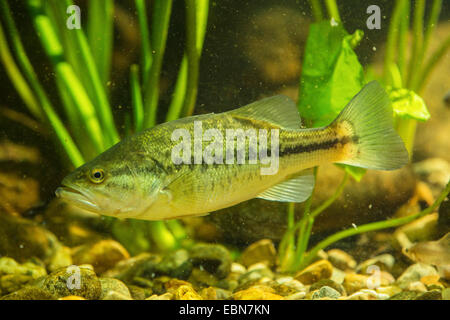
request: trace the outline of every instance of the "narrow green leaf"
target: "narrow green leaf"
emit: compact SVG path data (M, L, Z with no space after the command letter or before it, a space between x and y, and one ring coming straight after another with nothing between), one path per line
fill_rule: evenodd
M156 123L157 111L159 96L159 83L167 36L172 5L172 0L155 0L153 3L152 28L151 38L153 59L150 67L148 76L146 77L147 81L143 84L144 92L144 128L153 127Z
M136 132L143 130L143 124L144 114L143 109L142 96L140 87L139 82L139 73L138 66L134 64L131 66L130 73L130 79L131 89L132 101L133 113L134 127Z
M106 92L109 79L113 42L113 28L114 6L114 2L111 0L97 0L93 1L89 1L88 14L88 25L87 36L90 49L98 71L101 82L104 86Z

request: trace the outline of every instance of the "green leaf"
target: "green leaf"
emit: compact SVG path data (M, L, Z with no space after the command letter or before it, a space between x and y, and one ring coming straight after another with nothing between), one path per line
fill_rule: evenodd
M352 35L348 34L340 24L332 26L328 20L311 25L305 51L302 75L300 84L299 105L299 111L306 124L315 127L327 125L333 121L349 101L360 91L364 83L364 71L353 49L362 40L362 31L358 30ZM338 165L347 171L355 180L360 181L366 170L361 168L344 165Z
M331 26L329 21L312 24L307 42L300 86L299 110L306 123L314 127L330 124L343 108L362 87L364 83L364 73L353 48L361 38L361 31L356 31L353 35L349 35L341 25Z
M393 112L396 117L405 118L409 118L421 121L426 121L430 118L430 114L423 99L413 91L404 88L396 89L387 86L386 90L392 103Z

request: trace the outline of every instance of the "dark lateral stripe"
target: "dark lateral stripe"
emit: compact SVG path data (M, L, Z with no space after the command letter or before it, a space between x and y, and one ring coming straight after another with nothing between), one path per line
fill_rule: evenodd
M327 150L332 148L339 144L344 145L353 140L355 140L349 137L345 137L341 139L336 138L331 140L318 143L304 144L305 145L300 144L295 146L282 148L280 151L280 156L283 156L295 154L308 153L320 150Z

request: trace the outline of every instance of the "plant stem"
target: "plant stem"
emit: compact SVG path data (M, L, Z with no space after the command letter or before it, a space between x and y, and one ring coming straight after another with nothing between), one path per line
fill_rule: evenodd
M144 128L148 128L153 127L156 123L159 94L159 84L162 65L166 44L172 5L172 0L156 0L152 3L154 4L152 19L152 31L151 38L153 59L152 57L151 66L148 71L148 75L143 78L148 80L145 81L143 86L144 90Z
M340 22L341 21L337 5L335 0L325 0L325 3L328 11L329 17L334 19L336 22Z
M344 171L344 176L341 182L331 197L329 198L323 203L304 218L298 237L298 243L295 262L291 269L295 270L298 269L302 262L304 258L304 254L307 249L311 233L315 218L322 212L327 209L330 205L340 197L348 180L349 175L347 171Z
M145 4L145 0L135 0L135 4L138 15L139 26L141 39L141 55L142 77L142 83L147 83L147 79L152 62L152 58L150 38L146 8Z
M416 73L413 75L410 86L412 90L417 91L419 84L421 81L420 74L421 76L420 67L425 57L433 32L438 21L439 16L441 9L442 4L442 0L434 0L431 11L425 31L425 37L424 35L423 45L419 53L418 60L418 65L416 68Z
M172 100L166 115L166 122L178 119L181 115L187 86L187 82L188 62L186 53L184 54L182 60L179 71L173 95L172 96Z
M174 249L177 247L177 241L171 233L167 228L164 221L151 221L149 223L150 233L154 242L155 242L160 251L166 251Z
M429 59L426 65L421 73L420 80L417 86L418 87L417 92L420 93L423 89L431 73L431 72L442 58L443 58L446 53L450 48L450 36L445 39L444 40L441 45L432 55Z
M139 72L137 64L133 64L130 69L130 80L132 100L133 111L134 121L134 126L135 132L140 132L143 128L143 116L144 118L141 90L139 83Z
M310 3L311 8L314 18L315 21L318 22L322 20L323 18L322 8L320 3L319 0L309 0L309 5Z
M88 15L88 29L87 33L89 46L98 71L100 80L104 87L104 89L107 93L107 84L109 79L113 41L113 29L114 7L114 2L111 0L96 0L89 2Z
M177 220L167 220L166 223L167 226L177 241L178 242L185 239L187 236L186 232L182 224Z
M313 218L317 217L320 213L327 209L333 202L339 198L342 193L347 182L349 176L347 171L345 171L344 176L340 184L332 196L329 198L311 213L310 216Z
M406 83L407 79L407 76L406 50L408 42L408 35L410 18L410 0L403 0L404 2L403 12L400 19L401 19L399 29L399 36L398 59L398 68L402 79L401 83Z
M412 54L409 65L408 79L407 83L407 87L412 89L411 84L412 86L413 79L417 72L419 72L421 63L420 59L421 51L423 47L423 24L425 5L425 0L416 0L415 5L413 21L413 43Z
M389 77L389 71L388 73L390 67L394 62L397 43L400 26L402 16L404 15L404 11L406 0L397 0L394 8L391 20L389 27L387 41L387 45L384 62L384 80L386 85L391 85Z
M40 120L44 120L44 115L43 115L37 100L28 84L22 75L14 60L10 51L8 45L5 34L4 33L3 28L0 23L0 58L11 81L30 112L34 117Z
M187 84L186 93L183 106L184 112L184 116L190 116L193 112L197 95L197 89L199 73L199 65L200 53L197 48L196 11L195 0L185 0L186 16L186 50L188 70L187 73Z
M426 215L433 212L438 208L441 203L448 195L450 191L450 180L444 189L433 204L431 206L420 212L412 215L400 218L366 224L358 227L345 230L334 234L328 237L319 243L312 249L308 253L300 267L303 268L308 265L321 249L323 249L327 247L333 243L342 239L348 237L359 234L388 228L397 227L406 224Z
M287 228L289 229L293 228L295 220L295 203L291 203L293 202L289 203L288 202L287 215Z

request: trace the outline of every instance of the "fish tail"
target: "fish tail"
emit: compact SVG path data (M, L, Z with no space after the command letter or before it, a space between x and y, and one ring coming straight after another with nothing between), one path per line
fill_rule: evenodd
M393 128L393 113L388 95L378 82L372 81L365 86L348 104L342 111L337 118L331 125L340 133L345 132L351 141L351 146L348 150L348 155L344 161L339 161L342 163L369 169L382 170L392 170L397 169L408 163L409 159L407 151L402 140Z

